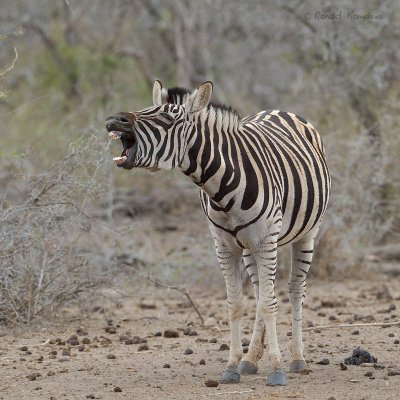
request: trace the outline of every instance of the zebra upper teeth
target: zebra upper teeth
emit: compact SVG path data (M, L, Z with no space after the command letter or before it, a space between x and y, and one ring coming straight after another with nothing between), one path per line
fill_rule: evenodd
M114 131L112 131L108 133L108 135L109 139L113 140L118 139L120 139L122 134L122 132Z

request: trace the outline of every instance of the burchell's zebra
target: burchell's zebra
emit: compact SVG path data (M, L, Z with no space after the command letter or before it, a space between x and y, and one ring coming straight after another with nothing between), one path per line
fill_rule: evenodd
M213 87L211 82L202 83L193 93L178 88L166 90L156 79L153 90L153 106L137 112L116 114L105 121L110 138L120 138L123 145L122 155L114 159L118 166L128 169L139 167L153 170L178 168L200 187L201 202L215 240L217 255L225 278L231 327L231 344L228 364L222 375L222 383L238 382L241 374L257 373L257 364L263 355L264 335L267 339L268 353L272 367L267 379L269 385L285 385L285 375L282 368L276 330L277 302L274 291L277 254L277 246L292 244L292 265L289 283L289 296L292 309L292 357L290 371L297 372L306 367L303 355L302 332L302 305L306 289L306 278L312 259L315 238L328 202L331 184L321 139L315 128L303 118L294 114L277 110L263 111L242 119L231 109L210 103ZM242 257L253 284L257 303L256 319L248 353L243 357L240 335L240 325L243 312L243 305L240 266Z

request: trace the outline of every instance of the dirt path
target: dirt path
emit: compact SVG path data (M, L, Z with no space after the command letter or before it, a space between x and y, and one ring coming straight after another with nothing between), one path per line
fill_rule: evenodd
M400 368L398 339L400 335L400 326L345 328L305 331L306 356L310 370L309 375L289 374L287 387L266 387L267 361L265 357L256 376L243 376L239 384L205 387L205 381L209 379L218 380L228 357L228 350L219 350L221 345L229 343L226 315L226 304L222 293L197 295L196 299L205 317L214 317L218 326L206 329L201 327L193 312L179 295L163 289L149 289L156 300L150 304L142 304L136 299L106 309L104 314L97 313L89 320L74 321L59 327L51 327L28 333L2 331L0 339L0 400L69 399L205 399L210 398L237 399L399 399L400 376L392 376L390 371ZM304 321L306 326L377 321L393 322L400 318L399 305L400 287L389 283L348 282L344 283L320 283L315 281L311 283ZM278 330L285 368L289 365L290 323L286 292L283 286L279 293L280 309ZM340 363L358 346L362 346L378 358L379 369L369 367L349 366L347 370L341 370ZM243 324L245 338L250 339L254 306L254 300L246 298L248 313ZM164 333L166 329L176 330L180 336L174 339L154 335L158 332ZM188 327L186 321L193 322L189 336L182 331ZM329 365L321 365L317 362L329 358ZM74 333L78 339L65 343ZM337 300L334 293L339 293Z

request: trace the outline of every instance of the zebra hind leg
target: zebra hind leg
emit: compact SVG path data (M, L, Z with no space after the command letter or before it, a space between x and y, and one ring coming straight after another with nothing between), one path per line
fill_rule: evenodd
M228 308L229 312L231 336L229 358L227 366L222 375L221 383L238 383L240 380L240 374L238 370L239 363L243 355L240 336L241 321L243 314L243 305L242 282L240 263L242 254L238 251L232 250L221 244L216 241L216 246L217 256L225 279L227 295Z
M292 244L292 261L291 272L288 284L289 284L289 298L292 309L292 332L291 357L290 372L299 372L307 367L303 354L302 325L302 307L306 292L306 278L312 261L314 244L314 238L306 240Z
M239 366L239 370L240 374L256 374L258 370L257 362L262 358L264 349L265 327L264 322L258 313L257 313L252 336L248 352L243 358ZM258 302L259 292L259 284L258 271L256 261L252 254L247 250L245 250L243 256L245 267L253 285L256 302Z

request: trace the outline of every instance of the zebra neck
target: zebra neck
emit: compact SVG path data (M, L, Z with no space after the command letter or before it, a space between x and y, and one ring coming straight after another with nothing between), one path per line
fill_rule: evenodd
M187 143L187 148L184 159L181 165L182 172L186 175L208 195L211 200L223 208L232 206L232 201L238 188L238 180L240 177L240 169L237 164L236 150L238 138L241 133L241 125L236 115L231 115L224 113L201 113L192 125Z

